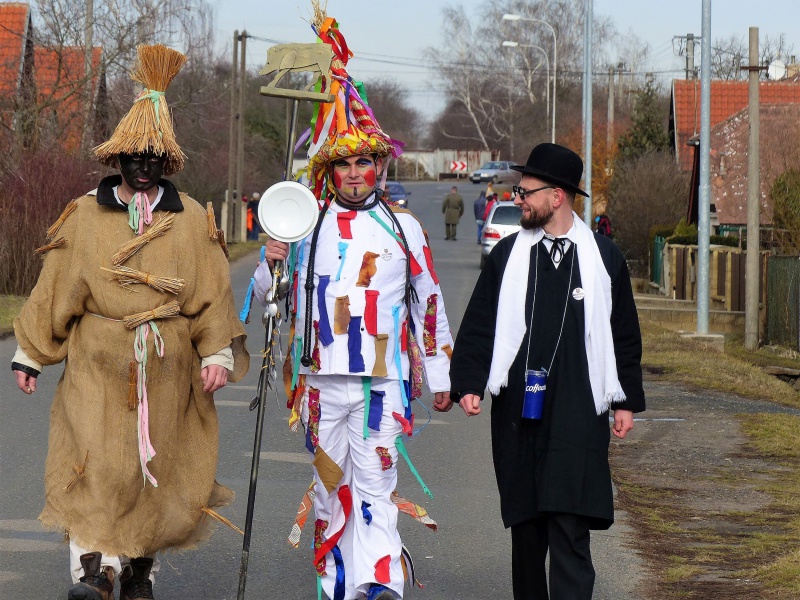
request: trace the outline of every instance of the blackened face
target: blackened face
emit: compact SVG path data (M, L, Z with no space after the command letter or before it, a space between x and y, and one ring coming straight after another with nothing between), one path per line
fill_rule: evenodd
M118 158L121 174L126 184L135 192L146 192L155 187L162 176L166 157L165 155L157 155L151 152L146 153L128 154L120 154Z

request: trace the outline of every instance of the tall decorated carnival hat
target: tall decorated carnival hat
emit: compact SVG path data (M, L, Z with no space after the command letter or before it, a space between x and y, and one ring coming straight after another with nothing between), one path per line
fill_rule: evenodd
M308 172L309 184L317 198L321 198L326 187L332 192L332 182L327 181L327 167L332 161L360 154L373 154L381 157L392 156L396 158L401 154L403 144L390 138L380 127L374 114L368 105L364 85L352 79L347 71L347 63L353 56L335 18L327 16L315 0L312 27L320 42L329 45L333 52L330 78L321 78L314 91L330 93L336 99L331 103L315 103L310 129L307 133L310 137L308 154L309 162Z
M164 175L168 176L183 169L185 156L176 141L170 112L165 97L166 89L185 63L188 57L179 52L160 44L156 45L141 45L137 47L138 59L131 76L133 80L141 84L144 88L135 99L132 107L119 123L108 141L93 149L100 163L109 166L116 166L116 157L120 154L133 154L151 151L156 154L165 154Z

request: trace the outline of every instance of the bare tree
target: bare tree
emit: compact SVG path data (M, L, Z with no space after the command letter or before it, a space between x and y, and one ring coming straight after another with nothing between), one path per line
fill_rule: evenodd
M715 39L712 48L712 59L711 66L713 78L725 80L746 80L749 74L741 68L746 65L749 53L747 37L732 35L727 38ZM776 37L765 35L759 44L760 65L766 66L776 59L785 59L794 52L794 47L786 41L784 33ZM767 78L766 72L760 72L760 78Z
M555 29L558 49L558 95L569 95L583 73L578 66L583 46L583 2L579 0L558 0L546 3L527 0L486 0L474 17L467 14L463 6L451 5L443 9L442 47L428 49L427 56L436 66L449 101L448 113L433 124L444 139L471 143L487 150L503 148L513 153L514 139L525 139L528 144L531 137L547 137L545 98L547 87L547 66L540 51L532 46L538 46L547 52L549 61L553 60L553 35L546 26L526 19L541 19ZM606 18L595 18L596 51L593 60L598 64L606 61L608 44L613 36L614 28ZM518 14L525 18L516 23L501 20L504 13ZM501 46L505 39L519 42L520 46L512 51Z

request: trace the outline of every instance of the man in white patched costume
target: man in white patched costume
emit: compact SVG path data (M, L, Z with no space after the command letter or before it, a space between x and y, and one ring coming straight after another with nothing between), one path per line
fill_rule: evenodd
M315 232L293 245L271 240L266 244L266 259L255 272L255 297L263 303L272 281L271 272L275 260L284 260L292 282L289 296L292 330L284 374L291 410L290 427L302 421L307 449L314 455L314 559L319 585L330 599L394 600L402 597L407 560L397 528L397 461L403 455L426 493L430 493L408 458L402 439L413 432L412 401L421 395L422 371L434 396L434 408L449 410L449 364L453 342L431 253L421 225L409 211L388 205L376 191L387 157L399 154L400 144L387 137L366 104L363 87L349 77L345 68L350 55L335 21L328 17L313 24L321 42L331 44L335 54L331 91L340 101L316 108L315 122L322 123L311 136L309 176L321 210ZM432 523L418 505L420 521Z

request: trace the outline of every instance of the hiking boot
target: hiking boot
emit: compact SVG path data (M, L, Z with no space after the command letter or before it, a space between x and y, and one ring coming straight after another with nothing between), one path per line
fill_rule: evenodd
M395 596L390 589L382 585L373 584L369 589L367 593L367 600L395 600Z
M120 592L120 600L153 600L152 583L149 578L150 572L153 562L153 558L134 558L124 568L120 578L121 585Z
M80 559L85 575L68 591L68 600L114 600L113 590L114 586L114 572L110 566L101 567L102 554L98 552L82 554Z

